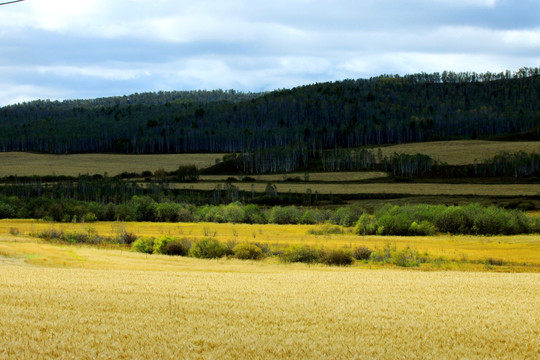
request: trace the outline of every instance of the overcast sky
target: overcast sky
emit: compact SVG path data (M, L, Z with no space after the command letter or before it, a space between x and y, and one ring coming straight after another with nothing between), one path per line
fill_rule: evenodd
M258 92L318 82L370 77L382 74L403 74L421 72L463 71L492 72L540 66L540 0L207 0L27 0L16 4L0 6L0 106L35 99L67 99L100 97L162 90L229 89Z

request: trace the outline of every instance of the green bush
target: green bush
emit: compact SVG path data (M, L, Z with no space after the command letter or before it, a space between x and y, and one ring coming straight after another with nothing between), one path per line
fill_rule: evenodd
M346 266L350 265L354 262L353 253L351 250L342 248L340 249L332 249L324 251L322 257L322 262L327 265Z
M391 262L398 266L407 267L418 266L420 259L419 253L415 250L408 247L402 250L396 250L391 253Z
M377 230L377 221L375 217L370 215L366 213L363 213L365 214L361 215L356 224L355 231L356 234L363 235L372 235L376 234Z
M315 217L312 212L308 209L306 209L300 219L300 224L310 225L318 223Z
M132 243L132 250L143 253L151 254L153 253L154 239L150 237L141 237Z
M230 204L226 206L224 210L224 214L226 222L233 223L243 223L245 220L245 212L241 203L237 202Z
M248 243L240 243L232 249L235 257L239 259L248 260L257 260L263 257L263 252L261 248L254 244Z
M412 221L408 213L404 211L400 207L396 206L386 214L380 217L377 222L377 234L382 235L408 235L409 231Z
M293 206L284 207L276 206L271 209L269 220L269 223L280 224L299 224L301 215L300 212L297 208Z
M225 255L228 250L227 246L211 238L203 238L192 245L189 253L192 257L209 259L214 258L219 258Z
M356 260L368 260L370 257L373 251L370 249L366 247L358 247L353 250L352 255Z
M291 262L314 263L320 261L320 252L317 250L306 245L291 245L283 251L284 252L280 255L280 259L285 262Z
M437 232L435 226L428 221L425 220L418 223L415 221L410 225L409 230L409 235L418 235L422 236L433 235Z
M158 221L167 222L174 222L178 221L178 215L183 206L176 203L168 202L164 203L160 203L156 205L156 211L157 215L156 216Z
M268 222L266 217L265 215L257 205L253 204L249 204L244 207L244 218L246 223L253 224L265 224Z
M153 253L156 254L165 254L165 249L168 243L176 241L176 239L172 237L164 235L155 240L154 239L153 249Z
M330 222L339 225L343 226L348 227L354 226L358 220L365 212L365 210L359 207L355 206L351 206L347 207L342 207L333 212L330 218Z
M189 253L189 249L190 251L191 243L186 239L182 239L184 240L177 240L169 242L165 245L164 254L168 255L179 256L187 256Z
M90 212L86 214L84 218L85 222L91 223L92 222L96 222L98 220L96 215L94 213Z

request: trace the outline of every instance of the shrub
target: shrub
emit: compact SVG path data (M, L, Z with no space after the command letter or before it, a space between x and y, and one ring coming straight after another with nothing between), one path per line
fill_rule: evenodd
M164 252L164 254L168 255L181 256L187 256L189 253L189 249L190 251L191 243L186 239L182 239L184 240L177 240L169 242L165 245Z
M435 219L435 225L439 230L440 232L453 234L466 233L470 232L470 224L468 224L468 219L467 215L462 207L452 206L444 209Z
M435 226L429 222L425 220L418 223L415 221L410 225L409 230L409 235L418 235L422 236L431 235L435 234L436 232Z
M132 250L143 253L151 254L153 253L154 239L150 237L141 237L134 241L132 245Z
M339 234L343 234L343 230L341 226L337 225L333 225L329 223L326 223L319 227L308 230L308 233L316 235L324 235Z
M88 223L95 222L98 220L96 215L94 213L90 212L86 214L84 218L85 222L90 222Z
M420 256L418 252L414 250L409 247L405 248L405 249L397 251L393 251L391 255L391 262L398 266L405 267L418 266Z
M396 206L389 212L378 219L377 224L377 234L384 235L407 235L409 231L412 221L408 214L400 208Z
M316 222L317 222L315 217L309 209L306 209L304 213L301 217L300 220L300 224L308 224L306 225L316 224Z
M351 250L342 248L343 249L333 249L324 251L322 258L322 262L327 265L344 266L351 265L354 261L353 254Z
M506 232L507 224L507 217L504 210L495 206L491 206L478 213L474 219L473 232L477 234L484 235L489 235L502 234Z
M160 203L156 205L157 220L165 222L176 222L178 219L178 214L181 208L181 205L175 203L167 202L165 203Z
M342 207L333 212L330 218L330 222L343 226L348 227L354 226L354 225L358 220L365 212L365 210L359 207L355 206L351 206L347 207Z
M137 240L137 236L136 235L132 233L122 232L116 239L118 243L123 244L127 244L129 245L133 243L133 242Z
M268 222L267 219L258 206L254 204L249 204L244 207L244 220L246 223L253 224L265 224Z
M211 238L205 238L198 241L192 245L189 253L191 257L211 259L212 258L218 258L224 256L228 250L227 246Z
M153 253L158 254L165 254L165 249L168 243L175 241L176 239L172 237L164 235L155 240L153 246Z
M282 261L287 262L293 262L312 263L320 261L320 252L317 250L306 245L292 245L284 250L280 257Z
M355 231L356 234L363 235L372 235L376 234L377 229L377 225L375 217L370 215L366 213L362 214L364 215L361 215L356 224Z
M352 255L356 260L368 260L370 257L373 251L370 249L366 247L358 247L353 250Z
M245 218L245 212L243 208L241 203L237 202L235 202L230 204L225 207L224 215L225 215L226 222L233 223L243 223Z
M263 257L263 253L261 248L254 244L248 243L242 243L237 245L232 249L235 257L239 259L248 260L257 260Z
M269 222L276 224L298 224L300 221L300 216L301 218L300 212L297 208L293 206L284 207L276 206L272 208L270 213Z

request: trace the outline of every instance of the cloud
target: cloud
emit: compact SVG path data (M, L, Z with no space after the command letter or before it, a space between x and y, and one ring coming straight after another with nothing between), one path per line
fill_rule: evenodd
M144 0L30 0L0 9L0 87L11 87L0 100L0 104L24 98L81 98L160 90L218 88L257 91L288 87L314 82L373 76L384 73L430 72L448 70L498 71L538 65L540 61L540 29L538 19L540 4L537 0L387 0L284 0L264 1L232 0L228 1Z

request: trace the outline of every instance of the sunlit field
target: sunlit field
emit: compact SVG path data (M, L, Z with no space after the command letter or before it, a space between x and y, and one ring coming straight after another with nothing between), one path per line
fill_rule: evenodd
M540 273L507 274L482 272L436 271L429 272L383 269L376 270L331 267L320 265L288 264L219 259L210 260L132 253L119 250L72 246L57 246L11 236L0 236L0 254L14 256L0 260L0 358L13 359L71 358L84 359L209 359L232 359L455 358L532 359L540 357L540 286ZM32 249L32 253L22 256L5 250L18 247ZM42 257L41 265L28 261Z
M540 153L540 143L536 141L526 141L520 142L498 141L472 140L457 140L455 141L442 141L402 144L383 147L380 147L383 156L389 156L395 153L415 154L420 153L428 155L432 158L451 165L462 165L473 164L476 160L480 162L491 158L501 152L515 153L521 151L528 153ZM377 151L378 147L373 150Z
M81 154L61 155L41 154L17 152L0 152L0 176L16 175L20 176L45 175L56 175L75 176L87 174L103 174L107 172L110 177L125 172L131 172L140 173L144 171L154 171L161 168L167 171L177 170L180 165L196 165L199 169L215 164L216 159L222 159L223 154L185 154L135 155L111 154Z
M400 249L411 247L432 257L442 257L447 260L483 261L490 258L497 259L517 265L523 264L527 265L527 271L540 271L540 235L491 236L451 235L423 236L366 236L354 235L351 228L343 228L344 234L313 235L310 230L320 230L320 225L231 224L205 223L186 223L100 222L87 224L57 223L53 224L34 220L0 220L0 235L17 234L21 236L36 234L41 231L53 229L68 232L90 232L113 237L117 233L125 231L136 235L157 237L164 235L182 238L197 239L210 236L222 242L234 241L267 244L271 246L298 244L303 244L328 248L366 246L373 249L382 248L390 244ZM0 251L7 246L0 242Z

